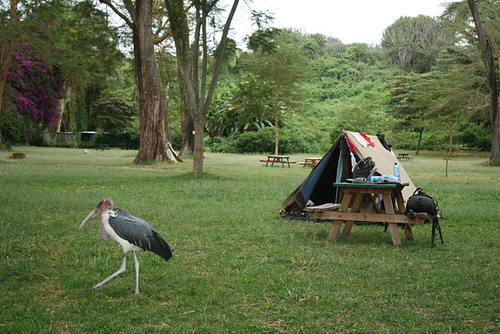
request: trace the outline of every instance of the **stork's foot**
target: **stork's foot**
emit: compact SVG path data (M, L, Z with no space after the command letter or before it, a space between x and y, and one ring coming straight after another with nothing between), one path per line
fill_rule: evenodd
M90 289L92 291L94 291L102 288L102 284L99 283L97 284Z
M136 290L135 293L135 295L139 295L140 294L138 290Z

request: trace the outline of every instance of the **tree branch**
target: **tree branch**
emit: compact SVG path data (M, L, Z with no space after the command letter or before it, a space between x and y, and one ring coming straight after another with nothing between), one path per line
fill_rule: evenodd
M223 32L219 46L215 68L213 72L213 75L211 83L204 106L204 114L206 115L208 111L216 86L221 67L223 62L225 49L226 49L227 39L231 23L239 3L239 0L234 0L230 13L223 28Z
M159 44L172 35L172 31L170 28L164 35L158 38L154 39L153 40L153 44Z
M128 17L116 8L111 1L112 0L98 0L102 3L105 4L111 8L119 17L123 19L128 26L132 29L134 29L134 23L132 22L136 22L136 12L135 8L131 2L130 0L123 0L126 7L128 11L132 18L131 22Z

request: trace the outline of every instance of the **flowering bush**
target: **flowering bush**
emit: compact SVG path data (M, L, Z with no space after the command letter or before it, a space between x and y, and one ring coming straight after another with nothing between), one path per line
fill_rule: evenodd
M64 88L64 80L57 66L53 64L49 64L42 59L33 55L27 47L19 44L14 50L13 55L12 63L8 73L5 89L5 95L8 108L22 115L29 123L26 129L26 139L29 140L35 131L42 131L55 125L58 121L60 117L59 110L60 105L59 100L65 96L66 92Z

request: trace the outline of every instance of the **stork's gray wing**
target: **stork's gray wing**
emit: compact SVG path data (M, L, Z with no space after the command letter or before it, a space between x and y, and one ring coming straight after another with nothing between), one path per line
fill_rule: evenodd
M166 261L172 257L172 253L170 245L165 241L151 225L143 220L136 217L121 209L114 210L115 215L110 216L109 223L118 236L143 249L151 251L157 254L166 260Z

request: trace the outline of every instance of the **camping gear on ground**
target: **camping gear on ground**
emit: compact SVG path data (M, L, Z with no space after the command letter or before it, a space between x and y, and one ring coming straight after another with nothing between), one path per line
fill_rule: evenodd
M437 202L435 199L423 192L421 188L417 188L412 196L407 200L406 210L405 214L410 214L410 218L412 219L416 213L423 212L427 213L433 217L432 228L432 236L431 241L432 247L435 247L435 238L436 228L438 232L442 243L444 243L438 219L439 207Z
M334 186L334 183L345 182L353 177L353 167L361 160L370 156L377 168L376 175L393 175L394 164L398 162L396 157L385 140L383 136L364 135L359 136L349 131L343 131L319 163L310 173L303 183L286 198L282 204L281 214L289 218L301 218L308 219L304 209L309 200L317 206L329 203L340 203L340 193L339 188ZM400 171L401 183L409 183L401 192L405 201L412 195L416 188L401 164ZM379 138L383 138L384 144L382 144Z

